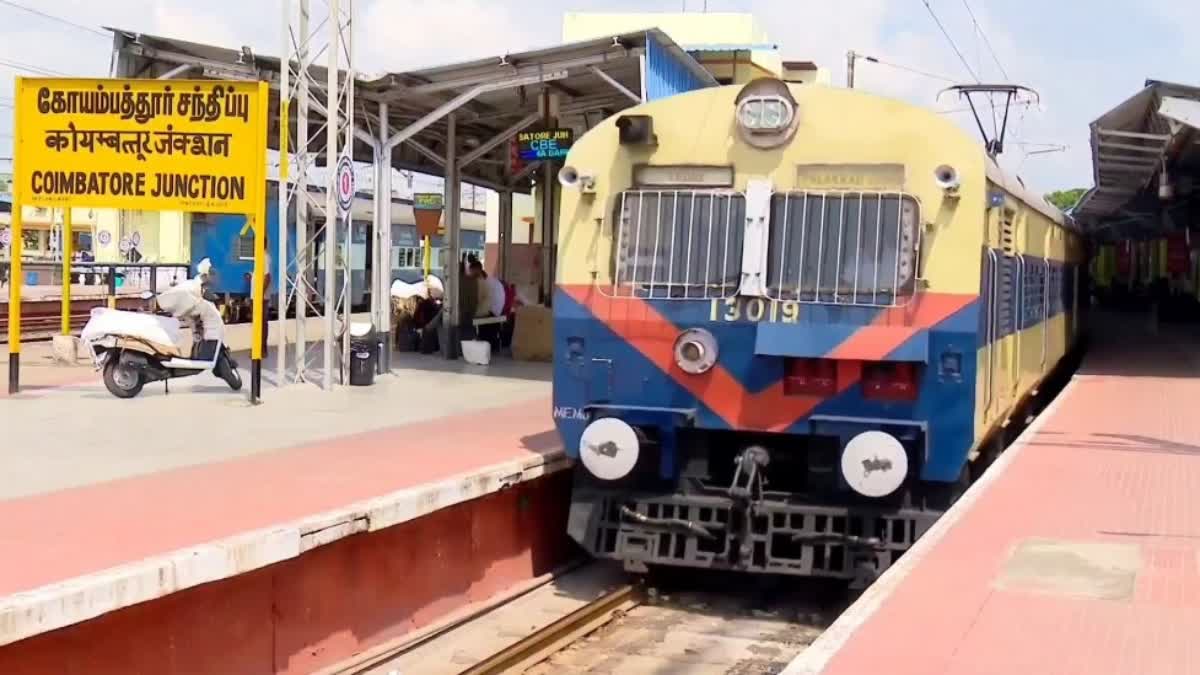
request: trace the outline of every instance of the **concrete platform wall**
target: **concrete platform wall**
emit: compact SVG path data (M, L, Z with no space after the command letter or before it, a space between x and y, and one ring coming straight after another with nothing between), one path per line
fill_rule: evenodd
M298 556L245 574L202 585L0 647L0 672L9 675L48 675L85 672L94 675L221 673L225 675L305 674L429 624L466 605L489 599L567 562L577 551L565 535L571 472L559 471L380 530L342 538Z

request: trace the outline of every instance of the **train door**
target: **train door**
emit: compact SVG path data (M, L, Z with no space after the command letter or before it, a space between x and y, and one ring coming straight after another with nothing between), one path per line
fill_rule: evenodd
M1045 376L1047 369L1049 345L1050 323L1050 281L1051 277L1050 254L1050 239L1052 228L1048 226L1045 233L1043 250L1040 268L1041 272L1040 297L1041 302L1040 323L1041 349L1039 367L1039 379Z
M1004 416L1012 404L1019 377L1019 357L1018 353L1020 282L1023 263L1016 246L1016 226L1017 212L1010 207L1004 207L998 214L999 223L997 229L998 240L997 261L993 294L993 313L995 325L992 345L993 359L993 419Z
M985 270L988 277L984 285L986 314L984 324L985 339L984 360L984 423L990 425L1004 409L1001 399L1002 387L1002 363L1001 356L1003 307L1005 294L1003 289L1006 277L1007 258L1003 251L1001 232L1002 217L998 209L989 209L985 215L986 229L985 240L986 258Z
M1030 310L1034 309L1027 291L1031 268L1031 262L1026 253L1028 249L1028 227L1027 214L1022 210L1009 215L1007 211L1002 226L1002 236L1006 237L1014 262L1012 268L1011 305L1012 309L1011 332L1011 348L1007 353L1007 361L1006 376L1008 380L1008 387L1006 399L1006 410L1013 405L1020 394L1026 354L1028 345L1024 333L1029 324Z

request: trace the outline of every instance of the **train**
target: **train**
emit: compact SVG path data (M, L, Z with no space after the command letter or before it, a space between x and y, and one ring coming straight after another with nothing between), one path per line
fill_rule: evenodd
M248 320L251 310L250 293L253 268L253 231L245 227L246 216L225 214L193 214L191 220L191 266L208 257L216 273L210 289L217 297L227 320L234 322ZM349 259L351 282L350 302L355 311L369 307L372 251L373 201L372 195L359 193L354 199L351 210L351 236ZM391 256L392 278L414 283L423 277L423 244L417 233L410 199L393 198L391 212L392 244ZM318 307L324 298L324 239L320 233L324 223L323 209L315 210L310 206L308 221L309 233L318 233L313 239L312 300ZM485 211L463 209L460 218L462 228L461 253L484 258L486 230ZM267 253L274 259L277 253L278 231L278 183L270 180L267 192ZM447 248L441 234L431 237L432 258L431 273L441 276L445 274ZM293 204L288 215L288 259L294 262L296 254L296 216ZM324 204L324 188L309 187L319 206ZM277 289L273 282L267 292L270 306L276 306ZM339 270L335 283L341 285L343 277ZM275 274L277 267L273 261L271 271Z
M568 455L575 460L568 534L593 557L620 560L631 573L683 567L827 578L861 590L894 563L999 455L1013 430L1047 395L1040 389L1073 359L1082 334L1080 285L1088 254L1078 225L999 167L995 153L931 110L862 92L764 77L745 84L707 88L636 106L597 125L577 140L558 175L563 188L554 302L553 417Z

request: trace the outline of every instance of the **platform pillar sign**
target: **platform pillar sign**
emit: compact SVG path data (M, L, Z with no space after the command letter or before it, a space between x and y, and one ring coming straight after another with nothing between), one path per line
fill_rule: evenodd
M444 209L444 195L440 193L413 193L413 209L416 228L418 233L422 237L424 274L426 278L431 274L432 256L431 237L441 232L441 220Z
M265 223L266 139L269 88L265 82L113 79L16 78L14 112L12 265L10 296L10 394L19 391L21 250L21 213L24 206L64 210L63 246L65 277L71 265L71 208L243 214L257 223ZM255 227L254 337L252 351L252 400L257 400L261 357L264 236L263 227ZM68 302L64 302L64 330L69 329ZM69 295L68 278L64 280L64 299Z

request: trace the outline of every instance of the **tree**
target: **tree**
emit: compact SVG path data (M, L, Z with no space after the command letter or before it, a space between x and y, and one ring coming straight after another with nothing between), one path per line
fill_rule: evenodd
M1081 197L1087 192L1087 188L1078 188L1074 189L1056 191L1045 195L1045 200L1061 210L1066 211L1078 203Z

